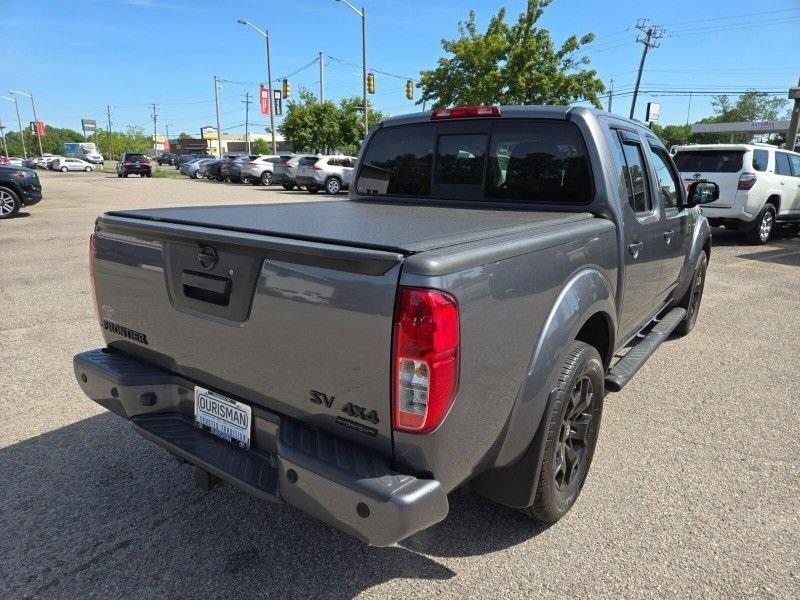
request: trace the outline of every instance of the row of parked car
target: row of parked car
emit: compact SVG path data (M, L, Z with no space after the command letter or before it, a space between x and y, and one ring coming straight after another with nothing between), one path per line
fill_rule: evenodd
M310 193L324 191L329 194L335 194L348 189L351 182L356 161L355 157L343 155L330 155L285 153L278 155L230 155L219 159L206 155L188 155L172 158L172 164L185 175L192 178L239 183L250 183L254 185L281 185L285 190L304 189Z
M70 171L84 171L89 172L94 170L98 166L78 158L46 154L41 157L31 157L27 158L15 157L0 157L0 164L12 166L25 167L33 169L45 169L65 172Z

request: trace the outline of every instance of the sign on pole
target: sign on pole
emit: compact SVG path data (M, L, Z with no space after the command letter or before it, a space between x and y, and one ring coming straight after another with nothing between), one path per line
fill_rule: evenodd
M270 89L262 85L260 88L260 92L259 96L260 102L260 111L262 115L270 115Z
M280 90L274 90L274 96L275 116L282 116L282 94Z
M82 119L81 122L82 128L84 132L89 131L96 131L96 120L92 119Z
M36 132L39 137L44 137L46 134L46 126L44 122L42 121L36 121L35 125L36 127Z
M647 105L646 116L646 122L655 122L659 120L660 114L660 103L649 102Z

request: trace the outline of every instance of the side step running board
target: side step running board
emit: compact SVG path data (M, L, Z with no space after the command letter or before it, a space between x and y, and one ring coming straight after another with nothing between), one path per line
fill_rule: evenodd
M669 336L678 325L686 317L686 308L676 307L669 311L638 344L633 347L619 362L614 365L605 377L605 386L608 391L618 392L628 383L639 369Z

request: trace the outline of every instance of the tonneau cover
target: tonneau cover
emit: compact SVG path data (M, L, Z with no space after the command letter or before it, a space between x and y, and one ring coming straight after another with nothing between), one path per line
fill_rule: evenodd
M355 201L344 200L277 204L228 205L116 211L107 214L115 216L205 227L375 249L395 251L410 254L512 233L527 231L591 218L592 214L583 212L551 212L532 209L508 209L484 204L467 207L463 206Z

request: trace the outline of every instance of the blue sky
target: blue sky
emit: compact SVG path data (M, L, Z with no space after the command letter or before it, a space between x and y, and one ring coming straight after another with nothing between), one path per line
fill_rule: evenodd
M360 67L360 55L360 20L342 4L333 0L240 0L224 3L201 0L3 0L0 15L0 88L34 92L40 118L50 124L79 130L81 117L105 121L105 106L111 103L114 129L136 124L150 131L149 102L160 103L160 133L167 122L171 136L183 131L197 133L200 126L214 123L212 74L230 81L222 89L222 129L244 130L243 93L257 93L257 84L265 78L262 37L235 22L242 17L270 30L273 44L273 79L311 62L321 50L345 63L326 59L326 95L331 99L360 94ZM736 90L748 87L786 91L800 77L800 0L766 0L758 3L742 0L674 0L670 2L555 0L540 22L559 42L570 34L592 32L599 37L587 50L593 66L607 84L613 76L616 91L632 90L641 52L633 26L641 16L666 27L669 33L648 56L642 90ZM374 68L415 79L421 69L433 66L441 53L440 39L456 37L458 20L465 19L470 8L476 10L481 27L503 5L514 19L525 5L524 0L362 0L368 11L368 63ZM371 97L378 108L396 115L420 109L404 97L405 81L377 75L377 94ZM663 123L685 123L689 98L663 92L640 96L636 115L642 118L646 101L660 101ZM316 65L291 77L294 93L304 86L318 90L318 71ZM711 113L709 96L693 96L690 117L693 121ZM0 101L0 119L16 129L13 103ZM613 110L627 115L631 96L615 96ZM266 121L253 106L255 129L263 131ZM29 103L22 97L23 123L32 120Z

